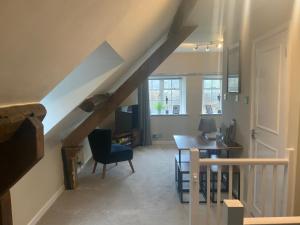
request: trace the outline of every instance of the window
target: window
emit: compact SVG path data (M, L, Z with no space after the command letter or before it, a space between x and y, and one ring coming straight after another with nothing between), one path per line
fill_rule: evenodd
M184 78L149 78L149 93L150 107L151 115L155 115L166 114L164 115L173 114L186 114L185 99L185 85Z
M203 78L202 93L202 114L222 114L222 101L221 103L222 97L221 99L222 93L222 79L213 79L205 78L204 80Z

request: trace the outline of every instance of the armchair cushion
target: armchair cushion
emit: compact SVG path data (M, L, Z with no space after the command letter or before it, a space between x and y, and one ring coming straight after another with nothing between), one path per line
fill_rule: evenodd
M133 157L133 152L131 148L125 145L116 144L112 144L111 148L111 152L109 156L109 161L108 163L118 162L123 161L127 161L132 159Z

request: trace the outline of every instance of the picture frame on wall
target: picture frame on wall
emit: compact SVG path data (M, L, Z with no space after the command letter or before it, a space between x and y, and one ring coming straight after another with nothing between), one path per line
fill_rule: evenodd
M173 105L173 114L178 115L180 112L180 105Z
M240 49L240 42L236 43L237 44L232 45L227 48L227 69L226 73L227 79L227 92L229 93L233 93L237 94L241 92L241 76Z

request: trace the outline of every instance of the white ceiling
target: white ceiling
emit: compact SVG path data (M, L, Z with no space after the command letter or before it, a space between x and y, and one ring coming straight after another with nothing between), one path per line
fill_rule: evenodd
M1 79L0 90L0 105L34 102L38 102L99 46L106 40L125 62L120 69L110 77L108 86L115 82L139 57L167 32L181 0L125 0L119 1L103 0L99 1L91 0L76 0L68 1L54 0L32 1L14 0L16 1L0 1L0 75Z
M228 18L228 14L230 13L232 17L236 19L235 24L236 29L239 29L240 13L244 0L198 0L196 6L187 20L185 24L197 24L198 28L193 32L177 50L177 51L182 52L192 52L196 44L199 43L203 46L199 51L202 52L204 51L206 43L218 41L222 42L225 28L226 21ZM222 51L222 49L212 48L212 52L217 52Z

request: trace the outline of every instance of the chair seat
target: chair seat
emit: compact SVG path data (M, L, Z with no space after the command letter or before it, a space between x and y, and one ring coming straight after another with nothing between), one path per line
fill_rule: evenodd
M131 148L129 146L118 144L112 144L111 151L111 153L116 152L126 151L129 150L131 151Z
M112 144L110 156L109 154L109 162L107 163L112 163L116 162L125 161L131 160L133 157L133 152L131 148L125 145L116 144Z

